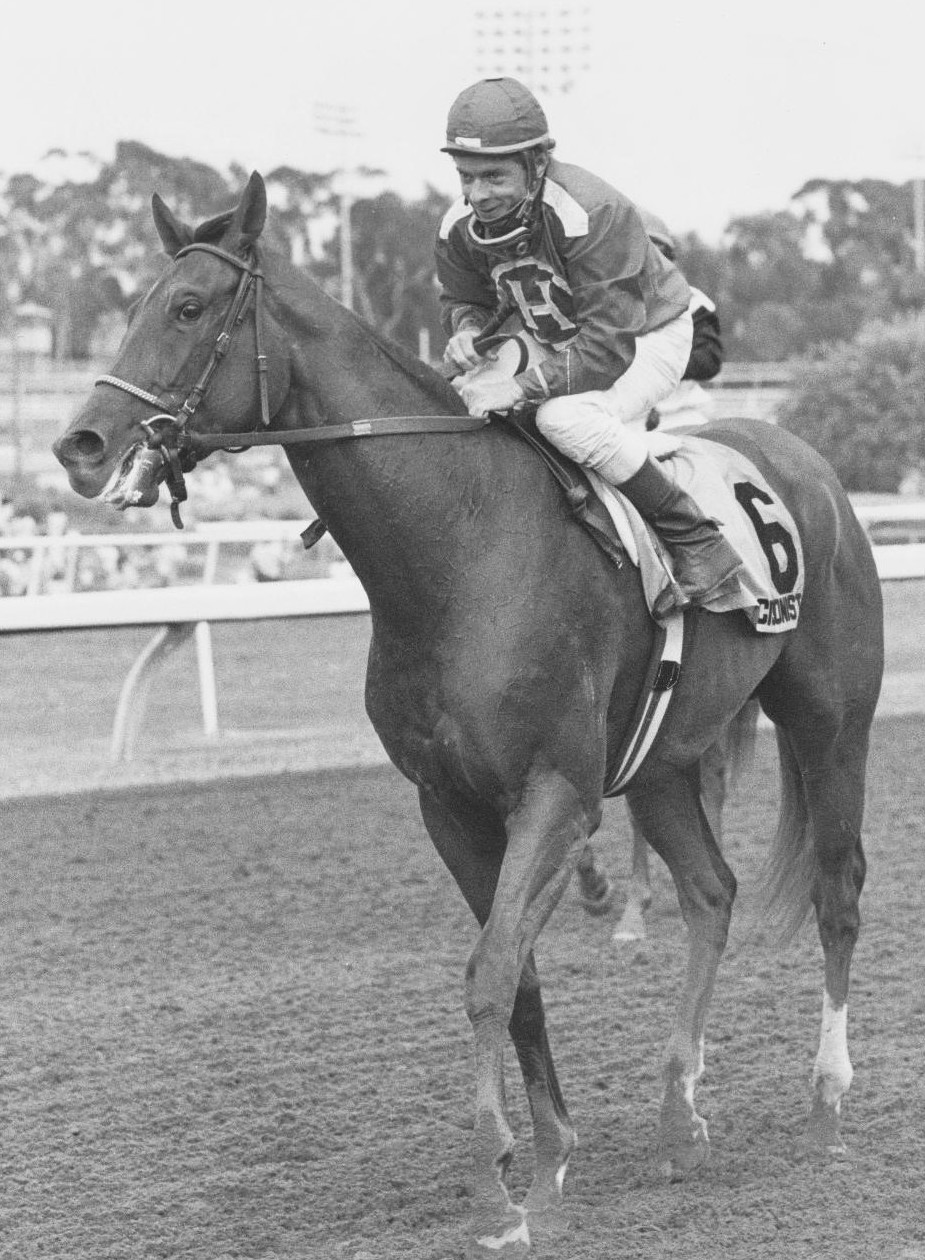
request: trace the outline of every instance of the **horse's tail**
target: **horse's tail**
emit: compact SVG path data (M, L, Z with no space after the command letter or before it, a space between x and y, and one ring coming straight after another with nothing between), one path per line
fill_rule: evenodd
M815 868L814 844L803 781L788 735L779 726L776 730L780 768L781 802L777 830L763 871L764 907L766 915L782 939L790 939L800 927L812 907L811 892Z
M757 725L760 712L760 706L757 700L751 698L732 720L726 732L726 759L729 778L729 787L734 788L740 780L742 775L748 772L753 765L757 734Z

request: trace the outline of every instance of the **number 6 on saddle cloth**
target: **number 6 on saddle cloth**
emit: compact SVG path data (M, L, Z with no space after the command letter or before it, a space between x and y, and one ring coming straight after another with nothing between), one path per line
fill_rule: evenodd
M728 539L744 561L737 590L726 591L708 608L719 613L741 608L759 633L777 633L794 628L798 620L804 580L803 548L791 514L754 464L735 449L687 432L646 432L642 414L637 425L653 456L666 464L672 475L709 516L719 520ZM592 508L586 501L585 477L609 515L617 536L630 559L639 566L650 609L664 583L664 556L651 530L628 500L592 470L580 469L527 426L514 420L514 427L544 456L585 525ZM507 380L543 362L544 348L524 331L494 334L477 343L480 350L492 356L453 380L457 391L471 381ZM532 404L524 404L520 410L532 409Z

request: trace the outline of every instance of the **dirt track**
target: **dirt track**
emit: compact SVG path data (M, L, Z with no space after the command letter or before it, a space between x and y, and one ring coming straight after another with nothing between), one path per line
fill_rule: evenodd
M459 1257L469 1192L470 1036L461 1005L461 977L475 928L422 830L412 790L390 769L5 802L2 1007L5 1029L0 1078L4 1104L0 1253L5 1258L192 1258L443 1260ZM537 1250L538 1260L826 1258L920 1260L925 1256L923 1093L925 923L922 916L923 784L910 770L925 759L925 720L903 717L876 724L868 826L869 876L848 1031L857 1075L844 1117L849 1156L828 1165L809 1162L797 1150L818 1026L821 991L820 953L813 929L782 950L770 943L750 913L762 848L744 839L770 830L777 793L770 740L762 738L757 765L729 813L730 857L741 882L740 901L711 1019L701 1103L715 1144L712 1164L689 1185L662 1185L655 1162L660 1056L683 963L682 928L665 875L660 871L650 943L618 954L608 945L608 924L586 918L569 894L541 939L539 954L559 1070L581 1141L566 1182L572 1230L555 1251ZM621 875L627 866L618 805L601 846ZM516 1132L527 1139L527 1112L512 1069L509 1093ZM525 1140L513 1168L519 1188L530 1174Z

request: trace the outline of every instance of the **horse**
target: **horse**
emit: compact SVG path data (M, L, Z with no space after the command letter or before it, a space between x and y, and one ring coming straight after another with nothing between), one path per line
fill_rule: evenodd
M466 1246L470 1256L524 1256L532 1234L562 1218L565 1170L576 1143L547 1036L535 945L601 818L605 780L634 712L656 633L635 568L614 563L578 523L542 459L504 422L467 417L451 383L330 297L261 239L267 215L266 186L254 171L234 209L191 229L154 194L152 216L170 262L134 310L111 372L101 378L53 448L75 491L120 507L154 504L164 481L178 503L195 460L208 450L282 441L295 477L367 591L372 627L365 692L367 713L392 762L416 788L426 829L481 928L465 969L465 1004L474 1042L473 1190ZM767 424L737 422L708 425L710 442L744 451L791 510L803 540L806 582L799 624L781 634L760 635L741 613L685 612L688 650L656 743L628 788L632 809L673 877L688 933L688 966L666 1052L658 1152L667 1175L684 1178L709 1156L708 1134L695 1105L707 1010L727 936L736 883L700 802L699 759L753 694L777 728L783 804L771 858L775 905L797 923L814 907L824 954L824 993L807 1136L823 1149L841 1149L839 1114L852 1074L846 1031L849 974L866 867L861 836L867 751L883 662L881 592L870 546L830 466L798 439ZM523 1202L514 1203L507 1184L514 1143L504 1097L502 1051L511 1036L533 1117L534 1174Z
M749 700L718 740L704 751L700 760L701 796L703 807L717 844L722 848L722 816L728 792L753 757L760 708L755 700ZM611 937L613 944L646 940L645 913L652 904L652 893L648 844L641 826L630 807L628 811L631 831L631 872L625 903ZM616 889L605 866L589 841L580 857L576 869L579 903L591 916L604 916L611 910L616 898Z

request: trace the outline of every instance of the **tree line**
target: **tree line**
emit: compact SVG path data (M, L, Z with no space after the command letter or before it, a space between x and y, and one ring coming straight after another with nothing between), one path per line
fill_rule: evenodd
M876 465L878 488L901 477L900 461L925 466L917 432L921 417L915 383L894 400L904 420L902 452L893 458L871 428L872 400L844 382L880 353L877 329L887 329L886 359L910 365L919 362L925 277L915 266L912 188L879 180L816 180L803 185L785 208L731 219L718 243L708 243L693 233L678 236L678 262L690 281L717 302L728 361L801 361L800 382L783 422L802 430L857 484ZM121 325L132 301L152 283L164 260L150 215L150 195L157 190L182 218L195 223L232 206L250 173L236 164L224 173L195 159L170 157L136 141L122 141L110 162L79 154L51 153L41 174L15 174L0 181L0 335L9 333L15 306L33 302L52 311L55 356L88 359L102 325ZM391 191L355 195L351 218L355 309L377 328L416 351L424 329L435 355L443 346L432 258L433 237L450 198L431 187L419 199L406 199ZM265 173L271 209L266 237L337 297L340 293L340 241L338 184L335 174L284 166ZM845 436L864 424L870 460L859 447L845 465ZM821 385L821 366L835 355L840 390ZM876 375L881 393L895 387L895 366ZM799 399L812 383L811 419ZM358 183L372 182L382 172L359 171ZM880 429L891 428L878 411Z
M786 209L731 219L719 243L709 244L693 233L678 237L678 260L690 281L709 294L719 307L729 360L782 361L855 336L867 322L911 314L925 306L925 278L914 267L911 188L869 179L855 182L815 180L798 190ZM155 276L162 263L149 209L151 193L157 190L181 216L196 222L231 206L250 173L237 166L224 173L194 159L169 157L133 140L118 143L113 160L93 162L83 177L45 175L15 174L0 184L0 324L8 325L13 304L32 301L53 311L57 356L87 358L98 325L107 313L124 311ZM450 199L432 188L413 201L389 191L356 198L352 211L354 301L360 315L411 348L417 348L419 328L427 328L435 348L441 343L432 261L432 238ZM281 167L265 174L272 208L267 230L270 239L333 293L339 294L339 236L336 176ZM63 172L69 155L57 153Z

